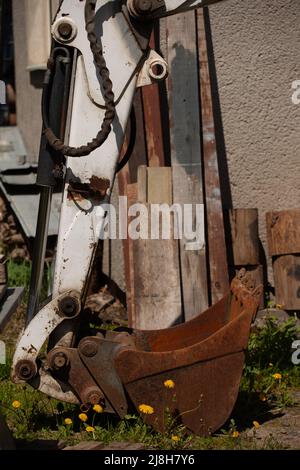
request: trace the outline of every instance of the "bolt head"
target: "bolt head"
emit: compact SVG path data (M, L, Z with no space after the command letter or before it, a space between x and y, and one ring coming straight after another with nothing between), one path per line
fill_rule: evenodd
M89 386L84 392L83 397L82 397L85 404L95 405L101 403L104 405L104 401L103 396L101 392L98 387L94 386Z
M57 352L53 357L51 363L51 368L58 370L67 366L69 362L68 358L65 353L61 352Z
M20 360L16 366L16 373L17 377L21 380L28 381L33 378L36 374L36 367L34 363L28 360L22 360L21 362Z
M79 311L80 307L78 300L76 298L69 296L67 296L60 300L58 307L60 312L63 316L70 318L72 318L77 315L78 311Z
M66 22L64 23L60 23L58 27L58 32L60 36L64 39L69 39L72 35L72 33L73 29L71 24Z
M79 346L80 351L84 356L89 357L93 357L97 354L98 350L98 345L96 342L89 339L87 340L83 340Z

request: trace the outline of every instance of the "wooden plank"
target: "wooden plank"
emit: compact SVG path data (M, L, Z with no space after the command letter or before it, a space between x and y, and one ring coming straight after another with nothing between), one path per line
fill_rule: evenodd
M130 186L137 181L137 174L139 166L143 166L146 168L147 159L145 143L144 128L141 99L141 92L138 90L134 99L133 105L135 110L136 118L136 142L129 163L118 173L119 195L128 197L128 206L129 206L137 201L137 186ZM134 288L134 268L132 256L133 247L130 239L125 239L123 242L123 251L126 289L128 317L128 323L131 328L134 324L134 296L133 292ZM130 124L127 130L127 136L124 143L121 158L126 150L128 144L130 129Z
M167 58L170 68L170 75L168 81L168 91L170 126L171 159L173 170L173 202L179 204L203 203L201 152L200 137L200 125L199 112L195 103L199 103L197 53L196 42L195 15L194 11L166 18L166 44ZM208 307L206 263L206 250L205 246L195 251L186 248L189 240L184 237L180 242L180 266L182 289L182 298L185 320L189 320ZM204 224L201 226L201 238L204 239Z
M138 169L138 202L143 203L147 202L147 175L148 167L144 165L140 165Z
M121 450L132 451L141 450L145 448L144 444L139 443L127 442L112 442L108 444L106 443L94 441L84 441L72 446L68 446L63 448L62 450L67 451L93 451L106 450L104 451Z
M213 304L221 299L228 291L229 285L227 258L223 216L222 199L220 188L220 178L218 164L218 160L212 98L212 92L208 59L206 30L203 9L199 9L196 13L197 19L200 72L201 105L202 115L203 149L204 173L206 204L208 241L211 290L211 299Z
M134 286L135 322L134 327L140 329L161 329L169 327L182 322L179 268L178 245L177 241L173 239L169 240L153 240L149 239L145 240L140 239L133 241L133 262L135 267L134 272L135 279Z
M147 175L147 199L148 203L155 204L165 203L171 205L172 205L172 171L170 167L154 167L148 168Z
M275 256L285 254L295 254L300 253L300 209L293 209L295 210L276 211L268 212L266 215L267 235L269 256Z
M134 301L134 327L141 329L156 329L167 328L182 321L180 281L180 272L178 250L178 241L174 239L174 217L172 213L170 217L171 225L171 237L167 240L157 239L159 240L145 239L131 240L134 270L134 285L133 289ZM164 203L171 204L171 168L147 168L147 206L149 217L151 213L151 203L159 204ZM140 171L141 172L143 185L145 181L145 171Z
M126 240L124 240L124 249L126 272L126 284L128 317L128 321L129 327L135 327L136 323L136 315L135 292L135 270L136 268L134 260L134 249L135 251L134 241L128 236ZM132 183L127 186L127 194L128 208L132 205L137 202L137 183ZM130 220L127 221L130 222Z
M281 255L273 261L274 282L275 288L275 295L277 304L280 304L284 310L300 310L300 255Z
M234 264L239 266L258 265L260 261L259 244L258 219L258 209L231 209L229 214L231 229L231 235L233 251Z
M157 83L150 85L142 88L142 93L143 111L145 123L146 143L149 166L164 166L164 152L163 139L162 122L160 106L159 88ZM150 41L150 47L155 50L154 32L152 35Z

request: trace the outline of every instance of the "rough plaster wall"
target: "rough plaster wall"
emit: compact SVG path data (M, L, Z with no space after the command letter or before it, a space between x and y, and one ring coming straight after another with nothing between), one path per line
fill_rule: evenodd
M232 195L233 206L244 208L258 207L260 216L260 235L267 255L265 217L267 211L300 207L300 107L293 104L291 100L292 93L291 86L293 81L300 78L300 2L296 0L229 0L210 7L210 17L222 116Z

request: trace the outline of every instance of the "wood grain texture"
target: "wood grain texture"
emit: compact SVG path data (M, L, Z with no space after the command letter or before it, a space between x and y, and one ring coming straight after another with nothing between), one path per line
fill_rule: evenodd
M282 255L273 260L274 283L275 287L275 295L277 304L280 304L284 310L300 310L300 255Z
M231 235L233 250L234 264L239 266L258 265L260 261L259 246L258 219L258 209L232 209L229 214L230 218L231 231Z
M202 173L200 135L200 120L198 107L199 99L195 12L168 17L165 21L166 40L162 42L166 45L167 58L170 68L170 75L168 81L168 93L170 126L171 158L173 170L173 203L180 204L203 204ZM182 290L182 300L185 320L189 320L207 308L208 304L206 261L206 247L202 246L199 250L186 250L186 244L190 241L183 237L179 244L180 248L180 266ZM204 224L199 228L202 232L200 237L204 240Z
M133 245L134 281L134 302L135 308L134 327L140 329L158 329L167 328L182 321L179 268L178 245L177 241L173 239L169 240L153 240L149 239L145 240L140 239L132 241Z
M295 254L300 253L300 209L293 209L295 210L276 211L268 212L266 215L268 249L270 257L284 254Z
M146 135L146 143L149 166L160 167L164 166L164 152L163 139L162 122L160 104L160 100L158 84L156 83L143 87L141 92L142 96L143 109ZM150 47L155 50L154 32L150 40Z
M229 284L228 269L223 216L222 199L220 188L220 180L216 142L216 138L212 98L212 93L208 58L206 32L203 10L199 9L196 14L197 18L198 40L200 71L201 106L202 118L203 146L204 175L207 221L208 244L209 250L210 281L211 287L211 299L213 304L222 298L228 290Z
M171 230L170 239L164 240L160 239L156 240L150 238L146 240L141 239L128 241L132 248L132 261L134 268L134 286L132 286L134 301L134 308L133 327L143 329L155 329L166 328L182 321L179 259L178 248L178 241L174 239L174 217L171 213L170 218ZM149 234L150 236L151 210L151 204L172 204L172 175L171 168L165 167L139 167L137 193L140 201L147 206L149 217Z

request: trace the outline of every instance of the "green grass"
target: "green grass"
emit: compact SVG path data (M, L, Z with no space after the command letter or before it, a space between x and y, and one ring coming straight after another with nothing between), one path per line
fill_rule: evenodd
M17 261L10 258L9 257L7 266L8 274L8 283L9 287L24 287L25 291L24 302L26 302L28 298L29 289L30 283L30 279L32 264L30 261ZM48 292L51 281L51 266L48 262L45 266L40 300L41 302L48 297Z

